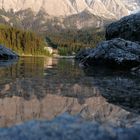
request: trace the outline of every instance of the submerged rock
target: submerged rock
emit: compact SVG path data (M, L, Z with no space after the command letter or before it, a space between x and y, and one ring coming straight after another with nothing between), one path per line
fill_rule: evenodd
M0 46L0 60L7 60L14 59L18 58L18 55L16 53L9 49L1 45Z
M139 125L136 125L130 128L123 128L117 127L117 128L110 126L102 126L95 122L92 122L84 121L80 118L78 116L74 117L68 116L70 115L63 115L51 121L33 121L26 123L22 125L18 125L10 128L5 129L3 128L0 129L0 139L3 140L40 140L89 140L136 140L140 139L140 129Z
M132 41L136 42L140 42L140 13L136 13L138 14L135 14L125 17L120 20L116 22L114 22L107 27L106 32L106 39L109 40L115 38L121 38Z
M125 68L131 68L140 65L140 45L133 42L124 40L124 39L117 38L109 41L105 41L99 44L95 50L91 49L92 51L85 52L89 54L81 60L81 64L85 66L90 66L103 65L107 65L112 67Z

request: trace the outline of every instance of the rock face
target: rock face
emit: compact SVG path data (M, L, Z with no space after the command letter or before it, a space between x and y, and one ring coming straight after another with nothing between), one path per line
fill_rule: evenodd
M114 66L120 69L121 68L129 68L138 67L136 66L140 65L140 35L139 37L140 31L140 27L139 29L140 21L140 13L136 14L134 14L123 18L120 20L109 25L106 30L106 37L107 41L104 41L99 44L96 49L87 49L89 50L83 53L82 51L78 54L76 58L80 60L81 64L85 66L89 66L104 65Z
M11 25L24 29L36 31L37 33L49 31L53 31L58 30L58 26L61 29L69 29L74 28L79 29L92 27L96 28L103 27L116 20L127 15L140 9L140 1L136 0L81 0L29 0L0 0L0 19L1 23L6 24L4 23Z
M132 13L136 12L140 11L139 6L140 8L140 1L138 0L122 0L122 1L125 5ZM134 12L132 12L132 11L133 11Z
M101 0L102 4L103 3L107 10L113 14L118 18L120 18L124 16L128 15L129 11L128 9L122 1L123 0Z
M107 16L112 18L113 19L117 18L117 15L114 14L106 8L106 6L102 1L98 0L95 0L91 1L91 2L89 6L93 11L94 9L94 14L97 15L101 16L102 17L107 17Z
M136 13L138 14L135 14L125 17L120 20L109 25L106 30L106 39L109 40L113 38L118 38L118 37L128 40L132 41L136 41L140 42L140 13Z
M44 10L45 12L46 13L53 16L66 16L76 14L85 10L85 9L89 9L90 10L94 13L95 12L100 15L100 12L103 12L107 18L107 14L108 16L108 17L112 14L117 17L119 18L118 13L121 13L121 17L129 14L129 11L123 2L120 1L122 0L91 0L91 2L87 2L86 0L29 0L31 1L25 0L0 0L0 9L4 9L4 10L8 11L12 9L15 11L30 9L36 13L37 13L41 10ZM134 2L137 4L138 6L138 2ZM101 7L102 9L102 10L98 8Z
M18 58L18 55L10 50L10 49L4 47L0 45L0 60L5 60L14 59Z

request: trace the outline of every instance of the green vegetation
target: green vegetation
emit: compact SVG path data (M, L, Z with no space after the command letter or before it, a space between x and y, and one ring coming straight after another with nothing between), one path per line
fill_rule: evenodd
M49 55L49 52L44 50L45 45L46 46L45 42L42 38L38 36L34 33L29 31L20 30L9 26L1 25L0 26L0 44L5 46L11 49L20 55Z
M92 47L96 47L97 44L103 40L104 40L104 32L103 30L90 28L91 29L75 30L71 30L73 29L67 30L62 30L58 32L52 33L47 33L46 41L48 42L49 46L51 46L58 49L58 53L61 55L72 55L78 52L81 48Z
M11 49L20 55L50 55L48 51L45 49L43 49L47 47L46 46L54 47L52 48L57 49L59 54L62 55L73 55L78 52L81 48L94 47L96 47L97 44L103 40L104 40L104 31L99 29L95 29L93 28L78 30L70 29L58 29L60 30L53 32L49 31L48 30L46 34L42 34L42 37L35 34L34 32L28 31L23 30L15 28L16 27L11 27L7 25L2 25L1 23L0 28L0 44L5 46ZM44 36L46 37L46 41L45 43Z

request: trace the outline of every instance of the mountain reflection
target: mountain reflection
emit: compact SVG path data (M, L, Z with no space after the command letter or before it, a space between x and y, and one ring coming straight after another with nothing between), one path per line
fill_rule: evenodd
M94 77L93 83L95 84L93 85L97 87L100 92L101 95L105 98L106 98L109 103L112 103L121 107L125 109L126 110L139 114L140 114L140 77L138 76L132 75L129 71L127 72L117 71L113 71L109 69L104 69L104 71L100 71L101 68L91 68L85 70L86 75L91 76L89 77ZM98 70L98 74L97 72Z
M119 107L109 104L106 101L103 97L90 98L86 99L84 103L80 105L79 101L75 98L71 98L54 95L49 94L41 100L39 100L35 97L33 97L29 100L25 100L24 98L13 96L12 98L8 98L0 99L0 125L1 127L10 126L19 123L34 119L52 119L61 114L65 112L67 112L72 115L74 115L78 114L87 120L94 120L99 122L100 123L106 124L108 123L124 127L132 125L140 120L140 118L138 115L132 114L124 110Z
M124 127L133 125L134 123L138 123L140 119L138 107L139 107L139 97L136 91L135 93L138 101L135 100L135 104L133 104L133 100L132 95L126 96L128 92L121 94L120 90L125 90L126 83L130 83L135 85L133 91L138 89L139 81L138 83L137 78L127 77L125 81L123 76L117 77L117 78L106 71L100 74L98 69L95 74L94 68L92 71L86 70L85 72L78 68L78 67L74 62L74 60L69 60L50 58L40 58L26 57L21 59L14 65L9 67L1 68L0 73L1 80L0 81L0 127L10 126L19 123L34 119L52 119L61 114L67 112L72 115L78 114L85 119L92 121L93 120L97 121L100 123L106 124L108 123ZM136 108L129 106L130 101ZM122 100L124 102L119 102ZM111 102L112 104L108 103Z

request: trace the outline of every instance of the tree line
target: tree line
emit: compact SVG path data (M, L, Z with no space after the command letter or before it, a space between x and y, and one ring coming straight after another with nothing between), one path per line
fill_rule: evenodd
M0 44L11 49L20 55L45 55L50 54L45 50L44 49L45 45L46 46L45 42L43 38L30 31L21 30L16 28L5 25L0 25Z
M72 55L76 53L82 48L89 48L96 47L98 43L105 39L104 31L99 29L89 28L90 29L75 30L71 30L73 29L67 30L65 29L58 32L52 33L53 32L48 32L46 35L46 40L51 47L57 48L60 55Z

